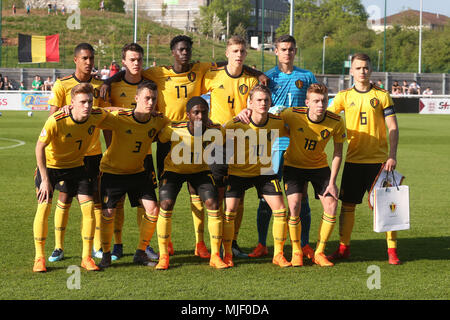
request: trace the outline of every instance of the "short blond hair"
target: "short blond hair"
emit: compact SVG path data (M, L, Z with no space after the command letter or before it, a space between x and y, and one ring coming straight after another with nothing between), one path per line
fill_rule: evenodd
M76 95L81 94L89 94L93 96L94 94L94 90L93 86L89 83L81 83L72 88L71 93L71 98L73 99Z
M238 35L234 35L228 39L227 43L227 47L238 44L245 46L243 47L247 47L247 45L246 40L242 37Z
M307 90L306 97L308 98L311 93L322 94L322 95L327 96L328 94L328 90L326 86L324 84L320 83L314 83L310 85Z

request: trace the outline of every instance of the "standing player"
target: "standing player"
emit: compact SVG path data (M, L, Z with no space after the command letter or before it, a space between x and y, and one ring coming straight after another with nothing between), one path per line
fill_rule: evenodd
M86 153L94 137L94 131L97 126L108 117L108 114L100 109L92 109L94 89L91 84L83 83L71 88L71 98L72 110L68 116L61 111L51 115L46 122L36 145L37 170L35 180L38 202L38 206L33 226L34 239L36 252L33 272L45 272L45 244L48 232L48 219L51 209L53 191L56 184L63 182L67 196L71 198L76 195L78 199L82 213L82 231L83 249L81 266L88 270L98 270L91 256L95 225L95 219L93 209L93 182L87 174L83 161Z
M321 266L334 266L324 255L325 246L335 226L338 197L338 189L336 185L336 180L342 160L342 151L345 138L345 126L341 117L327 110L328 99L327 88L322 84L314 83L308 89L305 103L307 107L296 107L286 109L281 113L281 117L289 128L290 142L285 154L283 176L290 214L288 221L288 226L291 240L293 247L292 266L301 266L303 262L303 255L300 243L301 227L299 213L301 209L301 203L306 183L311 182L314 188L316 196L320 200L324 210L319 229L319 237L313 262ZM325 147L332 137L334 142L334 151L330 170L325 151Z
M232 251L232 242L234 235L234 221L240 201L246 190L255 185L259 196L265 199L273 211L274 219L273 225L274 251L273 263L282 267L288 267L292 264L286 260L283 253L283 249L287 234L287 209L284 203L282 191L279 182L270 165L272 143L277 135L286 136L284 123L280 117L268 113L271 103L271 92L266 86L257 85L250 91L248 107L252 112L249 124L244 124L237 118L230 121L223 126L227 129L227 150L231 142L234 147L234 156L228 168L227 188L225 194L226 207L223 232L224 262L230 267L234 266ZM228 134L233 131L235 136L230 139Z
M349 144L343 172L339 197L342 202L341 212L339 218L340 245L336 252L328 258L334 260L350 257L350 238L354 223L356 205L361 203L365 193L370 189L384 162L384 170L391 171L395 169L397 162L396 157L399 133L397 121L392 99L387 91L371 84L370 79L372 68L370 57L362 52L352 55L352 62L350 72L354 79L354 86L337 94L329 110L337 113L344 111ZM390 264L401 264L397 256L397 250L396 231L386 233L389 260ZM386 125L389 132L389 145L386 133Z
M111 266L111 242L114 230L114 216L117 204L127 193L132 207L136 207L140 203L145 209L145 213L140 224L140 234L138 246L133 259L135 263L151 266L155 265L147 256L145 251L155 229L159 211L153 182L149 178L144 166L144 160L151 148L151 144L161 129L171 121L161 114L155 114L157 99L157 87L153 82L143 81L138 87L135 97L136 108L113 112L111 117L100 125L102 129L112 130L112 137L111 144L105 152L100 165L101 175L101 193L103 204L101 223L101 238L103 253L99 267L104 268Z
M143 58L144 50L139 44L133 43L125 45L122 49L122 64L125 68L125 73L121 81L111 83L110 100L112 107L108 108L112 110L133 109L136 107L136 94L137 88L143 80L142 72L143 70ZM124 220L124 199L116 203L116 211L114 217L114 246L111 254L112 260L120 259L123 255L122 231ZM157 186L155 172L152 159L151 147L144 161L144 167L147 173L149 179L153 181L155 189ZM101 251L100 230L100 219L97 223L96 234L94 241L94 248ZM144 208L139 204L137 211L137 223L139 227L142 218L145 212ZM153 250L150 246L145 250L150 259L158 259L158 255ZM103 130L107 148L111 140L111 130ZM101 252L97 251L96 256L101 258Z
M104 100L99 97L99 90L103 82L92 77L91 73L94 66L95 52L92 46L87 43L81 43L74 49L74 54L75 72L71 75L63 78L56 81L52 89L52 93L49 102L51 114L66 105L70 105L70 95L72 88L81 83L90 83L93 87L93 107L107 107L109 106ZM72 197L68 196L64 183L56 185L56 189L60 191L55 212L55 249L49 259L50 262L62 260L64 256L64 239ZM85 162L90 178L94 180L94 211L97 218L101 217L101 202L98 193L98 184L97 182L102 151L99 137L100 133L99 129L95 129L91 145L87 150L86 155Z
M270 80L269 87L272 93L272 101L273 107L268 111L274 114L278 114L286 108L293 107L300 107L305 105L306 92L310 85L317 82L314 75L309 71L294 66L294 62L297 51L295 39L289 35L281 35L275 42L275 53L278 58L278 65L266 72L266 74ZM258 244L249 257L259 257L268 254L266 243L267 234L272 213L266 202L261 198L257 214ZM314 255L314 251L309 245L309 233L311 221L311 214L307 194L307 185L305 185L300 216L302 229L301 242L302 249L304 253L308 258L313 259ZM285 149L289 142L289 138L282 138L275 144L279 150L278 155L274 153L274 171L278 174L278 178L281 179L283 155ZM241 120L248 124L248 116L251 112L245 111L242 115Z
M220 269L229 267L221 260L219 253L222 237L222 211L219 206L217 192L212 175L205 160L205 150L217 146L223 149L224 131L219 124L212 124L208 116L208 104L202 97L191 97L186 106L186 110L188 121L175 122L170 126L166 127L159 135L159 141L164 142L171 142L171 148L165 159L164 170L161 179L159 192L160 196L160 213L157 225L160 257L156 270L165 270L169 268L169 258L168 245L171 232L173 209L179 192L184 182L188 182L200 197L201 201L205 204L208 215L208 227L210 235L211 253L210 266Z
M244 62L247 55L246 40L239 36L233 36L227 41L226 54L228 62L226 66L222 67L213 68L204 76L204 92L211 91L210 110L210 118L215 123L224 124L231 120L247 107L247 100L251 89L258 84L258 80L253 74L247 73L244 69ZM221 204L224 198L225 186L225 178L228 174L228 168L224 161L222 164L213 164L210 166L219 192L219 200ZM242 219L244 208L243 198L241 200L237 212L235 222L235 233L232 245L234 255L240 257L247 257L238 246L237 242L237 238Z

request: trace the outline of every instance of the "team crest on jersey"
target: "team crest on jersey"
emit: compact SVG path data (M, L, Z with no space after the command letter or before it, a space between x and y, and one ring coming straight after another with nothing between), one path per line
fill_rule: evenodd
M92 125L88 128L88 131L89 135L92 135L95 129L95 127L96 126Z
M321 131L320 134L322 138L323 139L327 139L330 135L331 134L329 130L327 129L325 129Z
M372 98L370 101L371 106L374 108L376 108L380 103L380 101L376 98Z
M298 79L295 83L296 87L299 89L301 89L302 88L304 84L303 81L299 80Z
M100 92L98 88L94 88L94 98L97 98L95 99L99 98L100 94Z
M240 87L239 85L239 92L243 95L245 95L248 91L248 86L244 84L243 83Z
M190 72L187 76L190 81L193 82L196 80L196 73L194 72Z
M153 138L154 134L155 136L156 130L157 129L153 128L152 129L148 131L148 136L149 138Z

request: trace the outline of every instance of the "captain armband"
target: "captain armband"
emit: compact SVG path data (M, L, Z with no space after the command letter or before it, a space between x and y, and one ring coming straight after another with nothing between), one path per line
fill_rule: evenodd
M395 115L395 111L394 106L390 106L388 107L383 110L384 116L385 117L392 116L390 115Z

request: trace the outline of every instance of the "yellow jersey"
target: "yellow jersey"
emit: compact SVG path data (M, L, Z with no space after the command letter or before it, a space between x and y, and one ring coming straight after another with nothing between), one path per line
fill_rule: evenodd
M171 142L171 147L169 152L164 161L164 170L184 174L191 174L209 170L208 161L210 161L211 152L216 146L223 147L225 140L225 132L221 125L212 123L208 125L205 131L197 136L190 132L188 126L188 121L174 122L163 130L159 135L159 139L162 143ZM222 161L222 158L218 156L219 152L216 152L216 156Z
M335 113L339 113L344 110L348 141L348 148L346 158L346 162L357 163L380 163L386 161L388 156L388 143L386 131L385 117L395 116L395 112L393 106L393 101L390 95L387 91L372 84L371 89L366 92L361 92L353 87L339 92L333 100L332 105L327 109Z
M268 114L267 122L262 125L257 125L252 122L248 124L243 123L237 118L235 118L225 124L226 134L227 153L228 171L229 174L243 177L251 177L269 174L274 174L271 163L272 154L272 146L277 137L287 136L284 121L277 115ZM232 157L229 157L231 147L233 153Z
M335 143L343 143L346 137L345 130L345 125L342 118L338 115L327 110L324 119L319 122L315 122L308 118L308 107L294 107L285 109L281 112L280 116L289 128L290 143L284 155L284 165L306 169L316 169L323 168L328 166L327 155L325 152L325 147L332 137Z
M75 74L72 74L56 81L52 89L52 92L48 102L49 104L59 108L71 104L71 92L72 88L83 82L76 78ZM93 106L103 108L109 106L109 103L100 98L100 88L104 82L95 78L91 76L91 79L86 83L90 83L94 88ZM99 137L100 137L100 132L97 128L94 133L94 138L90 147L87 151L86 156L97 155L102 153L101 145Z
M135 118L133 110L128 109L121 111L116 111L112 112L110 117L100 124L100 129L112 130L112 138L111 143L103 155L100 165L100 171L119 175L128 174L133 174L144 171L144 160L147 154L151 154L151 145L160 130L169 124L170 120L161 114L152 117L146 122L140 122Z
M114 107L133 109L136 107L136 102L135 98L137 89L137 87L142 81L136 83L132 83L128 82L124 79L120 80L122 81L116 82L111 82L111 92L110 96L111 104Z
M203 92L211 91L210 106L210 119L214 122L224 124L238 115L241 111L247 107L247 101L250 90L259 82L255 77L248 74L243 70L241 75L235 77L230 75L225 67L212 67L211 70L206 73L203 84Z
M198 63L193 63L189 71L181 73L175 72L171 66L152 67L147 69L143 72L143 77L144 77L156 83L158 88L158 110L173 121L178 121L187 120L186 111L186 105L189 99L194 96L199 96L203 94L202 89L202 81L205 74L215 63L208 63L196 62Z
M98 108L93 108L89 117L85 122L77 122L72 118L71 114L67 115L61 111L57 111L48 118L39 136L39 140L47 145L45 149L46 160L46 164L48 168L64 169L78 167L84 165L84 157L94 138L95 129L105 120L111 115L107 112Z

